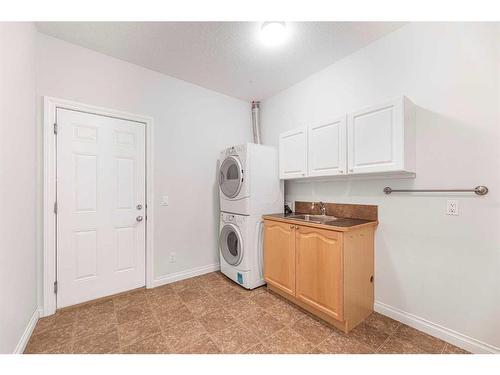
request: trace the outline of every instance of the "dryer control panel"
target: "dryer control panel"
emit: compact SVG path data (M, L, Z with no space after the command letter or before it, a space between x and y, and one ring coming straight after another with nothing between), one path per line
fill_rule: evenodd
M233 146L228 148L221 152L221 159L227 156L234 155L238 155L245 151L245 145L236 145L238 146Z

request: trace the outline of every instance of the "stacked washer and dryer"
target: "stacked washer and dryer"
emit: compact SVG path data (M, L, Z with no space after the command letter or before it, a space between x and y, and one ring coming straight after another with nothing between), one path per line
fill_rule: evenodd
M247 289L252 289L265 284L263 273L263 225L262 214L282 212L284 203L283 190L283 182L279 179L277 150L273 147L250 143L245 144L231 147L221 152L219 162L220 221L219 244L221 272L234 281Z

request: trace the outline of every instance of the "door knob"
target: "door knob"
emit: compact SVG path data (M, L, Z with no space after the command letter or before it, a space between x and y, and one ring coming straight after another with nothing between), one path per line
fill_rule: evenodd
M143 217L141 216L137 216L136 219L137 222L141 222L143 219Z

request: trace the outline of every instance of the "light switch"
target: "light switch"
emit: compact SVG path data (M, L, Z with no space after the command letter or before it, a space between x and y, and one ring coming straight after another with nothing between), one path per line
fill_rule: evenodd
M167 195L163 195L162 198L161 205L164 206L168 206L169 202L169 197Z

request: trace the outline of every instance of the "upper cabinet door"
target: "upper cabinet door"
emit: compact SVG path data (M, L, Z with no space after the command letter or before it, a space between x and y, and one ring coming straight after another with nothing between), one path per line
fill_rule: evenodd
M404 97L399 98L376 106L353 112L348 115L348 173L368 173L410 170L407 164L412 160L405 160L409 150L405 150L405 137L409 148L412 148L410 144L414 120L410 113L410 102ZM406 126L409 134L405 134Z
M345 174L347 166L346 149L347 141L346 116L342 116L331 121L309 126L308 131L308 170L309 176L330 176L334 175Z
M301 128L283 133L280 135L279 142L279 160L280 178L284 179L305 177L307 174L307 128Z

